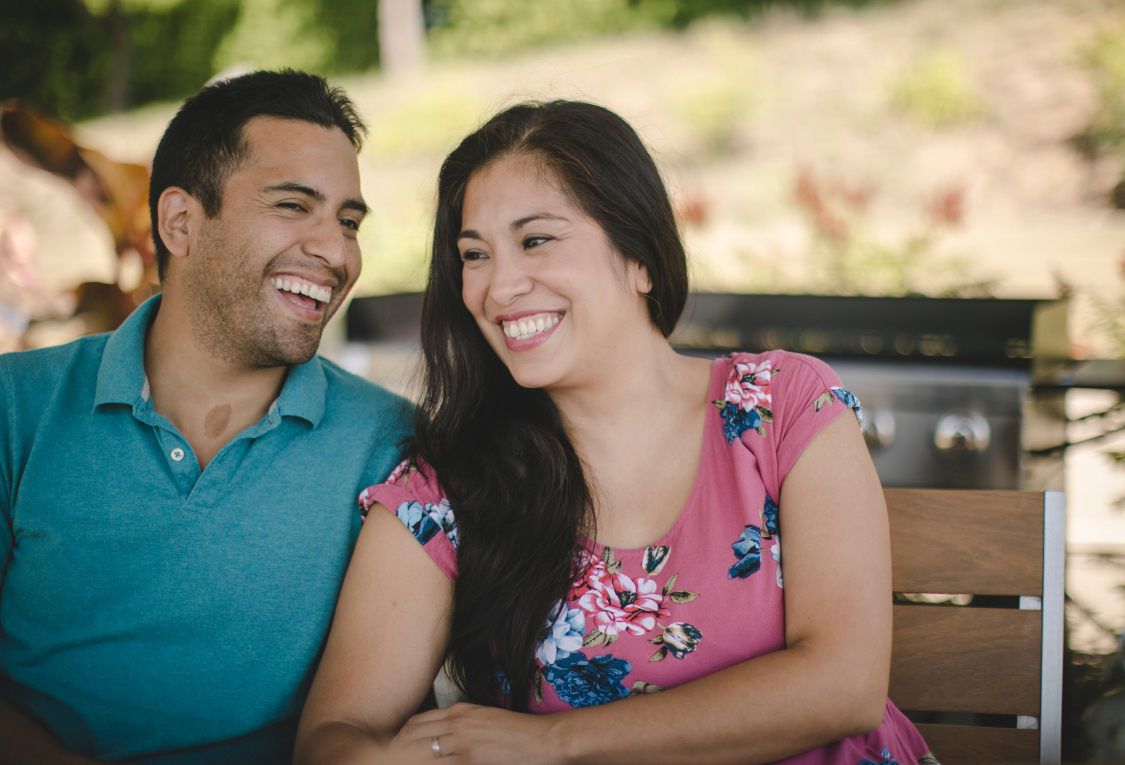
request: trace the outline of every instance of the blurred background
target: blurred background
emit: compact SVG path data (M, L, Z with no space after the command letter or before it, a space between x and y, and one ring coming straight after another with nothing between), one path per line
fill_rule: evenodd
M1066 759L1075 762L1125 757L1125 673L1121 640L1125 620L1125 211L1125 6L1106 0L551 0L0 0L0 352L48 346L114 327L157 288L145 199L149 164L159 136L181 100L213 78L284 65L325 74L347 89L372 129L360 160L364 194L373 211L360 231L365 266L348 311L333 321L321 351L353 371L410 395L416 360L417 293L424 283L437 170L446 152L491 113L518 100L564 97L592 100L617 111L640 132L664 173L690 254L695 296L674 340L694 353L781 347L820 354L833 363L869 410L866 436L885 484L1068 491Z

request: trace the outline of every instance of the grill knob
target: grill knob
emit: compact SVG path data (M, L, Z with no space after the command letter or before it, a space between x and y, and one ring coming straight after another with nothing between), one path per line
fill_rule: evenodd
M892 412L883 410L869 410L864 413L861 429L864 439L869 449L889 446L894 441L896 432L896 423Z
M991 436L989 424L985 418L978 413L954 410L943 415L936 425L934 435L934 445L940 453L952 456L970 456L980 454L987 450Z

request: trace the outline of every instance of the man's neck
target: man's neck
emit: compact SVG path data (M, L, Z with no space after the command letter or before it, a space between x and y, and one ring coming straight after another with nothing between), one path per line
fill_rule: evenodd
M174 425L191 445L202 470L221 448L240 432L260 420L280 393L288 367L255 367L231 363L215 356L201 343L182 300L172 291L162 297L157 315L146 333L144 351L144 365L154 409Z

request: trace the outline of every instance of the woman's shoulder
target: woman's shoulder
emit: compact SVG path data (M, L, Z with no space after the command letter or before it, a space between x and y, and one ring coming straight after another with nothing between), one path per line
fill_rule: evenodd
M719 360L730 376L751 374L763 380L768 379L772 383L783 383L788 380L799 381L814 380L828 384L839 384L839 378L827 363L813 356L784 350L772 350L759 353L736 352Z
M725 380L721 398L713 402L720 412L723 422L723 435L730 444L741 438L748 447L743 434L754 432L777 448L795 432L808 430L810 438L842 410L851 409L860 417L859 401L844 388L835 372L823 361L807 355L778 350L761 353L736 353L721 360L723 366L717 371Z
M374 504L381 503L393 512L403 502L416 502L426 505L430 504L449 503L432 467L415 455L400 462L382 482L365 488L358 497L361 514L365 517Z
M456 550L459 545L458 527L449 501L441 487L433 468L415 455L399 464L382 483L369 486L360 493L358 500L362 519L366 519L372 507L380 503L401 521L451 580L456 578Z

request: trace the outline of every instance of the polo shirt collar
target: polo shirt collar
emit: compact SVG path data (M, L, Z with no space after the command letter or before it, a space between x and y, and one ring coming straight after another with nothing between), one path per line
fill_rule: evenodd
M99 368L94 404L95 408L104 404L123 404L133 406L148 399L148 385L144 367L144 347L147 330L159 307L161 296L158 294L149 299L134 311L107 341ZM313 427L317 427L324 415L327 381L319 356L315 356L308 362L299 366L291 367L281 393L270 410L281 416L294 416L305 420Z
M299 366L291 367L281 393L273 407L280 416L294 416L305 420L314 428L318 426L324 414L327 382L320 357L315 355L310 361Z
M147 330L159 307L161 296L157 294L147 300L133 312L117 330L112 333L106 343L98 370L97 385L94 403L95 408L105 404L119 404L134 405L148 398L148 389L144 366L144 346Z

